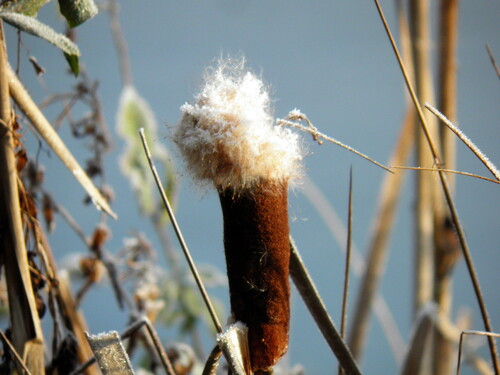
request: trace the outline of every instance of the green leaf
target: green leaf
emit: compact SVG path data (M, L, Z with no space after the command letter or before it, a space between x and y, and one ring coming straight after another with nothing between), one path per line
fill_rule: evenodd
M8 1L4 1L0 7L0 11L19 13L23 14L27 16L35 16L40 8L50 0L12 0Z
M0 11L0 17L1 19L22 31L41 38L56 46L64 52L74 74L78 74L78 57L80 54L78 47L68 38L65 35L58 33L48 26L42 23L36 19L19 13Z
M65 53L64 54L66 59L72 71L75 76L78 76L79 72L79 59L77 55L73 55Z
M72 28L77 26L85 22L93 17L98 13L98 9L93 0L59 0L59 5L61 14L66 18L68 25Z

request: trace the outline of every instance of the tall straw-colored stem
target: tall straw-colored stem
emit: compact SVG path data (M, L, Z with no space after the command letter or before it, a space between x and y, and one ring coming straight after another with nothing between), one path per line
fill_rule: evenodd
M433 270L433 178L431 174L420 173L416 175L416 198L415 245L414 298L414 317L427 302L432 300ZM432 91L431 76L429 64L429 40L428 9L429 5L427 0L410 0L410 27L415 75L414 79L417 97L423 102L432 100ZM420 127L416 127L416 152L418 165L422 167L432 167L434 159L429 151L425 134ZM430 123L428 130L435 140L435 125Z
M25 243L18 187L18 177L15 157L14 132L12 128L13 118L10 103L10 96L7 73L8 67L2 20L0 22L0 177L0 232L2 257L4 264L9 303L9 311L13 343L16 350L21 356L31 374L36 375L44 375L44 358L43 335L34 297Z
M456 87L456 53L458 26L458 0L442 0L440 6L439 36L438 97L440 108L453 123L456 119L456 98L457 94ZM440 313L449 317L452 297L452 269L458 258L460 252L452 226L449 220L449 213L443 199L439 199L436 203L435 221L435 255L434 300L438 306ZM454 345L437 329L434 334L433 367L434 374L450 374L454 364ZM439 128L443 162L445 167L449 169L455 169L456 147L456 139L455 134L442 124ZM448 178L450 189L454 191L455 176L451 174Z

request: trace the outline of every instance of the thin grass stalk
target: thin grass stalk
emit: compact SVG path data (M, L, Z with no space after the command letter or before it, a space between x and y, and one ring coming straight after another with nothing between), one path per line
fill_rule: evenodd
M348 340L349 346L353 354L358 360L361 358L368 331L373 303L377 293L381 278L384 272L387 255L389 248L389 242L404 178L404 173L386 174L378 198L379 204L373 225L372 233L370 238L365 270L362 277L351 324ZM409 107L402 125L397 144L389 163L394 164L405 163L411 151L415 136L415 117L414 110Z
M391 166L391 168L398 169L411 170L424 171L437 172L441 171L441 172L461 175L475 178L490 182L497 184L500 184L500 181L484 177L476 174L465 172L453 170L438 168L427 168L417 167L395 166Z
M145 152L147 158L160 193L171 222L187 261L196 283L209 312L215 327L218 333L223 333L222 327L206 290L189 251L170 204L162 185L151 156L144 133L144 129L142 127L139 131Z
M498 169L491 161L470 139L445 116L439 111L428 103L426 103L424 107L431 112L443 122L449 129L453 131L458 138L467 146L495 177L500 182L500 172Z
M433 185L433 177L429 174L416 174L416 183L415 205L416 213L415 217L414 280L414 294L413 311L414 317L423 306L432 299L433 273L433 202L434 198ZM429 63L429 37L428 12L429 4L427 0L410 0L409 7L410 30L414 63L415 85L418 98L424 101L432 100L432 94L431 75ZM418 166L431 167L433 164L433 159L428 149L425 135L420 127L415 127L416 135L416 157ZM434 125L427 129L434 135Z
M456 375L460 375L461 366L462 358L463 344L465 335L469 335L467 334L474 335L485 336L493 338L500 338L500 334L496 333L486 332L474 330L469 330L465 331L462 331L460 335L459 344L459 349L457 358Z
M1 248L8 294L10 321L13 337L13 345L22 358L27 367L33 375L39 375L44 374L44 356L43 335L34 297L26 249L18 186L18 177L15 158L14 133L12 128L13 114L10 103L10 96L7 71L8 62L2 22L0 20L0 176L2 176L0 184L0 226Z
M290 238L290 275L298 291L312 316L332 351L337 358L346 375L356 375L361 373L352 354L340 335L335 326L303 262L292 238Z
M27 375L31 375L31 373L24 363L23 361L12 344L7 337L4 332L0 329L0 335L4 344L6 345L14 359L17 365L23 370L23 374Z
M456 97L457 93L456 60L457 37L458 31L458 0L441 0L440 8L439 35L439 55L438 82L439 94L438 101L444 112L454 120L456 119ZM437 199L435 215L434 257L435 261L434 276L434 294L433 298L442 314L448 317L450 313L452 297L452 269L458 259L460 252L449 218L449 213L443 199ZM433 374L443 375L450 374L453 364L454 346L439 330L435 330L433 338ZM440 126L439 129L443 161L445 166L449 169L455 169L456 163L456 139L454 133L444 126ZM454 191L455 181L454 174L447 176L451 191Z
M352 242L352 221L353 217L352 202L352 189L353 183L352 167L351 165L350 173L349 188L348 211L348 227L347 232L346 255L345 263L344 280L343 297L342 301L341 324L341 331L340 333L343 340L345 337L345 333L347 321L347 306L349 290L349 283L350 265ZM339 375L343 375L344 373L341 367L339 365Z
M439 170L439 176L446 202L449 208L452 221L457 234L474 290L485 328L487 332L493 332L489 316L475 269L466 239L464 231L461 225L447 181L445 173ZM433 140L429 133L426 120L416 94L410 81L404 64L402 60L384 14L378 0L374 0L378 12L387 34L406 83L409 92L418 114L423 130L426 135L427 141L436 165L440 166L441 162ZM500 375L500 364L494 339L489 336L488 341L493 365L496 375Z
M491 62L494 69L498 78L500 78L500 69L496 62L495 58L488 44L486 44L485 47L486 49Z

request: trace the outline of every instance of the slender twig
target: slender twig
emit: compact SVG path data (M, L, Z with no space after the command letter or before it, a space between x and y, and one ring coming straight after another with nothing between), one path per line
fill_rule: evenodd
M9 349L11 353L14 357L15 361L21 366L23 370L27 375L31 375L30 371L28 369L24 363L22 359L17 352L10 341L9 341L4 332L0 329L0 334L2 338L2 339Z
M325 307L323 302L300 256L292 238L290 238L290 275L298 291L329 346L337 358L340 364L347 375L356 374L360 375L361 373L352 355L335 326Z
M478 147L458 128L445 116L438 110L429 103L425 103L425 107L432 113L440 119L450 130L454 132L457 136L476 156L488 169L495 177L500 182L500 171Z
M352 213L353 215L352 206L352 192L353 182L352 165L350 171L349 188L348 211L347 241L346 246L346 257L345 261L344 282L343 294L342 303L341 322L340 333L342 338L345 339L345 330L347 318L347 307L349 288L350 260L351 256L352 240ZM343 374L342 368L339 365L339 374Z
M212 349L212 350L208 357L203 370L202 375L215 375L219 364L219 360L222 355L222 350L218 344Z
M115 0L108 1L108 5L107 9L110 21L110 25L109 25L116 49L117 50L120 67L122 82L123 85L132 85L133 82L132 77L132 71L130 61L128 54L128 49L126 40L124 37L119 18L119 1Z
M457 361L457 370L456 374L459 375L460 373L461 361L462 353L463 341L463 337L468 334L473 335L486 336L489 338L500 338L500 334L491 332L487 332L474 330L468 330L466 331L462 331L460 335L459 346L458 356Z
M306 127L298 123L284 119L278 119L278 123L281 125L287 125L301 130L310 133L315 139L320 138L342 147L367 160L389 172L394 173L389 168L378 162L366 155L343 143L335 139L320 132L311 124L307 118L304 118L305 122L306 120L310 126Z
M144 133L144 129L142 127L139 132L148 161L156 183L175 232L185 256L194 278L207 308L209 312L215 327L218 333L222 333L222 327L217 316L197 269L179 227L173 211L164 190L151 156Z
M485 45L485 46L492 64L498 77L500 78L500 69L497 64L492 52L488 44Z
M442 172L455 174L462 175L479 179L491 182L498 184L500 184L500 181L492 179L482 176L471 173L453 170L445 169L417 167L399 166L390 165L392 166L390 167L394 169L409 170L413 170L428 171L435 172L442 171Z
M459 219L444 172L439 171L439 176L443 190L457 234L459 240L476 296L486 331L493 332L488 312L484 300L477 275L470 253L468 245L466 241L464 232ZM381 19L399 64L409 92L416 109L419 117L436 165L440 167L441 163L435 146L427 129L427 123L421 106L408 76L403 62L378 0L374 0ZM492 360L495 370L496 375L500 375L500 365L495 342L490 336L488 339Z

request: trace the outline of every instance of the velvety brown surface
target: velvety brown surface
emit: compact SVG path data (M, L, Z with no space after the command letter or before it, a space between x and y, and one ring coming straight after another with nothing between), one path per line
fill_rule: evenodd
M290 292L288 275L289 271L289 231L287 207L287 184L281 184L277 186L263 188L255 187L242 193L235 193L231 188L219 192L224 221L224 243L230 291L231 310L235 320L244 322L249 327L249 345L251 356L252 370L266 369L274 365L286 352L288 345L289 313L289 302Z

